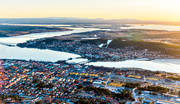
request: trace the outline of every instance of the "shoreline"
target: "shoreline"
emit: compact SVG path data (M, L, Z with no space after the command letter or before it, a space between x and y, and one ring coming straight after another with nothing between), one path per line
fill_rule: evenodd
M101 39L93 40L60 40L52 38L42 38L44 39L39 39L31 41L28 41L24 43L21 43L17 44L17 46L22 48L26 47L27 48L46 49L52 50L60 52L65 52L79 55L82 57L80 58L85 58L89 60L90 62L105 61L115 61L113 62L121 61L146 58L149 60L160 59L165 59L165 58L169 59L174 58L167 55L164 55L158 52L152 51L146 51L146 49L142 50L137 50L132 47L121 48L113 49L115 48L102 47L98 47L102 42L93 43L93 44L87 42L92 41L101 41ZM103 40L104 44L106 43L104 42L108 40ZM44 45L45 44L47 45ZM113 56L110 56L111 55Z
M147 71L155 73L156 72L164 73L168 73L170 72L162 71L157 71L159 70L155 71L150 70L139 68L135 68L131 67L127 68L129 67L119 68L111 67L97 66L82 64L79 65L93 67L97 68L101 68L99 69L103 68L107 69L106 68L110 70L108 71L112 71L112 69L115 70L119 71L117 70L124 71ZM73 64L75 63L69 63L64 60L60 60L55 62L47 61L41 61L31 60L17 59L0 59L0 61L15 61L19 62L17 61L23 62L27 62L31 63L32 62L47 63L62 64L73 65L77 65L77 63ZM179 74L177 73L172 73L175 74Z

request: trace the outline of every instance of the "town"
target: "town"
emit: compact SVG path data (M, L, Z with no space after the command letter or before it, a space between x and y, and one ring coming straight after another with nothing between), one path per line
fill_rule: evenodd
M180 104L180 5L180 0L1 0L0 7L0 96L0 104Z
M139 59L146 58L150 60L164 58L171 58L173 57L159 52L160 51L151 51L147 49L135 49L133 46L120 48L114 48L108 47L113 40L98 39L94 39L90 40L89 39L81 40L72 40L70 37L70 40L62 40L51 38L47 38L43 39L39 39L31 41L26 41L28 42L18 44L17 46L22 47L34 48L43 49L48 49L57 51L61 51L71 53L77 54L84 58L86 58L90 61L96 62L94 61L120 61L134 59ZM125 39L124 41L126 41Z
M162 104L167 103L169 104L180 103L180 75L178 74L162 72L155 72L141 69L129 68L124 68L118 69L101 67L89 66L81 64L73 64L67 63L63 61L53 62L47 62L37 61L29 60L31 61L20 60L4 59L0 61L0 102L3 103L57 103L80 104L92 103L103 104L132 104L153 104Z

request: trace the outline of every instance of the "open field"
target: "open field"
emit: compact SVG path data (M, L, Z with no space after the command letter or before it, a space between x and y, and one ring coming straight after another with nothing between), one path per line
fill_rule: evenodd
M123 38L131 40L138 40L136 41L142 40L150 42L159 42L174 45L180 45L180 31L172 31L156 30L149 30L135 29L123 30L117 29L119 30L113 30L112 28L112 31L103 31L101 30L92 32L88 32L68 35L66 36L58 36L54 38L59 39L73 39L90 38L95 38L112 39Z

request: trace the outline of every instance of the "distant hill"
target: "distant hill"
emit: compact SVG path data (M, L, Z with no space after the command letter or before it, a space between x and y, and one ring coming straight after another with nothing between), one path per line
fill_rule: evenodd
M110 20L98 18L99 19L95 19L79 18L65 18L61 17L57 18L49 17L51 18L0 18L0 23L15 23L32 24L107 24L111 23L116 24L176 24L174 23L166 22L150 21L144 21L133 19L114 19Z

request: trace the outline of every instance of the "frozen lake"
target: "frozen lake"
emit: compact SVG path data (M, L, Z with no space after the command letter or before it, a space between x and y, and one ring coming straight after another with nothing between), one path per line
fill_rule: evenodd
M81 56L75 54L64 52L55 51L46 49L41 50L39 49L27 48L13 47L8 46L4 45L3 44L11 44L16 45L16 44L25 42L29 40L31 40L43 38L58 36L64 35L68 35L74 33L78 33L92 31L98 30L100 29L92 28L72 28L75 29L71 31L53 32L37 33L24 35L11 37L4 37L0 38L0 43L4 43L0 45L0 59L17 59L28 60L45 61L50 61L54 62L60 60L66 60L70 58L74 59L75 60L71 60L68 62L80 62L85 60L87 59L75 59L77 58Z
M12 47L0 44L0 59L18 59L27 60L46 61L50 61L54 62L60 60L67 60L70 58L72 58L73 59L66 62L73 63L83 63L88 61L87 59L79 58L80 56L75 54L64 52L55 51L46 49L41 50L39 49L28 48ZM141 60L130 60L118 62L95 62L87 63L87 65L101 66L108 67L122 68L126 67L137 68L141 68L154 71L165 71L169 72L180 73L180 59L164 59L162 60L145 61ZM78 33L92 31L97 30L99 29L91 28L79 28L71 31L55 32L51 32L41 33L31 34L19 36L10 37L0 38L0 43L11 44L15 44L25 42L29 40L31 40L43 38L58 36L62 35L66 35L74 33Z
M118 62L93 62L86 64L88 65L99 66L115 68L140 68L149 70L154 71L163 71L175 73L180 73L180 59L157 59L155 60L150 61L136 60L130 60Z
M120 29L143 29L156 30L160 30L173 31L180 31L180 26L166 25L159 25L147 24L143 25L137 24L130 24L126 27L120 27Z
M24 43L25 42L29 40L33 40L43 38L45 38L57 36L68 35L74 33L78 33L91 31L100 30L96 28L69 28L71 29L75 29L71 31L54 32L49 32L39 33L35 33L24 35L19 36L7 37L1 37L0 40L1 43L12 44Z
M61 52L44 49L43 50L30 48L25 48L15 47L11 47L3 45L0 44L0 59L16 59L29 60L44 61L48 61L55 62L59 60L68 60L69 58L73 58L73 59L78 57L82 57L78 55L65 52Z

